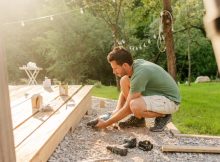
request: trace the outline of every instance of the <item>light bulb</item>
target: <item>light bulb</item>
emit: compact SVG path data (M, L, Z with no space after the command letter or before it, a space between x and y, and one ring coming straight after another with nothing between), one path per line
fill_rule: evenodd
M52 22L54 18L52 17L54 16L50 16L50 19Z
M80 8L80 13L83 14L84 13L83 8Z
M25 27L23 26L25 26L24 21L21 21L21 26Z

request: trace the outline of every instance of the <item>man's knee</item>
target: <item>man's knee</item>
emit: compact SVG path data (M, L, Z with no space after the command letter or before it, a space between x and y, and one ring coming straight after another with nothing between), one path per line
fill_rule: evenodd
M135 99L133 100L131 100L130 103L130 109L134 115L134 116L138 118L142 118L142 113L139 105L138 104L137 100Z

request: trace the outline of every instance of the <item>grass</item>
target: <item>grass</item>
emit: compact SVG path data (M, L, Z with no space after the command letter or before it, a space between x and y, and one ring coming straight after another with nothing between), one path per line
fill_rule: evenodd
M103 86L102 84L101 88L94 87L92 91L92 95L94 96L106 98L113 99L118 99L119 93L117 89L117 87L113 86Z
M174 115L173 120L174 124L176 125L178 129L180 129L182 133L191 134L203 134L220 135L220 103L219 105L220 97L220 83L204 83L202 84L192 84L192 86L181 85L180 88L182 98L182 102L180 108L180 110Z
M179 111L173 115L173 122L182 133L191 134L203 134L216 135L220 135L220 97L220 83L216 83L212 82L212 83L193 84L190 86L184 85L180 85L180 89L181 93L182 101ZM104 98L117 99L119 93L116 87L110 86L103 86L100 88L94 88L92 94L93 96L104 97Z

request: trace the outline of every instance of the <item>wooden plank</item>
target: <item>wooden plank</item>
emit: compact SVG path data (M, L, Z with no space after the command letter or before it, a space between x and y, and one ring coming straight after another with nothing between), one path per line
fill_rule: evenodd
M33 116L24 123L14 130L14 137L15 147L18 147L21 142L23 141L30 135L40 126L56 112L59 108L65 104L65 102L69 100L71 96L77 92L81 86L79 85L75 86L71 86L73 87L69 88L69 92L70 96L60 96L52 101L50 103L53 109L53 111L45 112L39 112Z
M14 90L19 89L26 86L27 85L9 85L8 88L9 88L9 92L14 91ZM10 94L11 93L9 93L9 94Z
M21 104L14 109L12 109L12 113L13 119L12 124L13 122L13 128L15 128L17 127L31 117L36 113L37 113L37 110L33 110L31 100L27 100L27 101L22 104ZM43 92L39 94L42 95L44 104L47 104L55 98L59 96L58 86L51 91L43 91Z
M12 91L10 91L10 100L13 101L17 100L18 99L24 97L28 97L25 95L29 94L29 95L33 93L31 92L40 91L38 90L43 88L42 87L41 85L36 85L34 86L26 86L20 89ZM11 94L12 93L14 94Z
M90 106L91 102L91 92L92 86L85 86L75 95L74 95L72 99L75 103L73 106L66 107L66 105L62 106L57 112L46 121L30 136L23 142L22 142L20 146L16 148L16 154L17 160L18 162L35 161L37 162L42 161L42 162L47 161L51 154L52 154L56 147L66 134L70 128L70 127L74 126L75 127L86 112Z
M10 97L14 96L25 91L26 90L33 88L33 86L28 86L22 85L24 86L19 85L21 86L17 86L11 90L10 88L9 95Z
M13 137L12 126L12 122L11 117L9 96L7 74L6 65L6 61L2 45L1 38L1 34L0 36L0 161L3 162L14 162L16 161L15 156L14 144Z
M216 147L204 146L181 146L177 145L179 146L175 145L166 145L162 146L162 151L165 152L183 152L198 153L220 153L220 147Z
M205 138L216 139L220 139L220 136L203 135L189 134L181 134L180 132L175 126L175 125L171 122L167 124L167 127L170 131L175 137L181 137L196 138Z
M167 127L173 135L180 134L180 132L172 122L171 122L167 124Z
M202 135L188 134L175 134L175 137L183 137L196 138L203 138L216 139L220 139L220 136L214 136L206 135Z
M219 18L219 0L212 1L208 0L203 0L205 9L206 9L206 13L203 18L206 32L206 36L211 39L212 45L214 52L216 60L218 67L218 71L220 74L220 45L219 47L220 41L220 35L218 30L219 26L217 28L215 20L218 18ZM219 25L219 21L218 24Z
M39 85L35 86L35 88L30 88L23 92L21 95L9 98L11 99L10 106L11 104L11 108L13 108L24 102L28 100L32 97L32 95L39 93L41 93L46 90L47 91L49 92L50 91L57 87L58 86L53 86L49 89L44 89L42 86ZM29 87L28 85L27 87ZM28 95L25 95L26 94Z

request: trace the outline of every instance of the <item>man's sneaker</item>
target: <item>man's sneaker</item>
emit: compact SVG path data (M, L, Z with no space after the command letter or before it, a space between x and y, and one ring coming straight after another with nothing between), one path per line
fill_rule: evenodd
M118 124L120 128L124 128L135 127L145 127L145 118L143 118L139 119L134 116L131 116L130 118L123 122L119 122L119 124Z
M163 117L157 117L155 120L154 127L152 127L151 126L150 131L155 132L159 132L163 131L165 127L171 120L171 114L167 114Z

